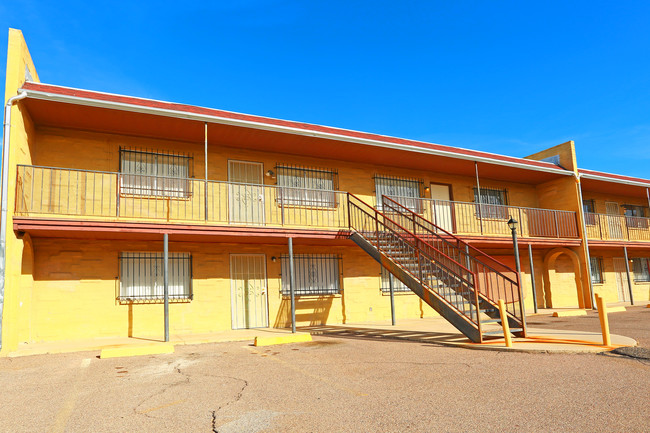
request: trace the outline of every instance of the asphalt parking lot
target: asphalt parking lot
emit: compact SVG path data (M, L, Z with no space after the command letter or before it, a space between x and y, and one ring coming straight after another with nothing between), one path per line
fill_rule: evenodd
M510 353L474 350L405 341L315 336L314 342L257 348L243 342L178 346L175 354L99 360L94 352L0 359L0 430L10 432L129 432L138 431L175 432L193 431L202 432L397 432L410 431L567 432L644 432L650 429L648 410L650 378L650 361L611 355ZM647 344L650 333L650 309L636 308L610 316L613 333L626 327L629 335ZM535 315L529 319L541 325L588 326L589 317L554 319Z

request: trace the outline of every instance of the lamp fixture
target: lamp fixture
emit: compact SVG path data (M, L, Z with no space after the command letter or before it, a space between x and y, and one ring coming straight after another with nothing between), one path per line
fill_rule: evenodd
M265 174L268 178L269 177L274 178L275 176L275 175L274 171L269 169Z
M511 216L507 223L510 229L512 230L516 230L518 226L518 221L516 220Z

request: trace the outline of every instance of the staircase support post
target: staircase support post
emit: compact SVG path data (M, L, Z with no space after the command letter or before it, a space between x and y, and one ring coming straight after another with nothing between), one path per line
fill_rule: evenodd
M168 235L166 232L163 236L163 285L164 307L164 341L169 343L169 281L168 274L169 276L168 253Z
M538 313L538 308L536 290L535 272L534 267L532 248L531 244L529 242L528 246L528 250L530 269L531 275L532 293L533 299L534 313Z
M293 238L288 238L289 260L289 273L290 299L291 315L292 333L296 333L295 307L295 270L294 266L293 243Z
M627 278L629 294L630 296L631 305L634 305L634 299L633 294L631 277L630 273L629 262L628 254L626 245L623 247L624 251L625 265Z
M395 317L394 293L394 288L393 277L392 273L389 272L389 282L390 298L391 312L391 316L392 326L395 326L396 322Z

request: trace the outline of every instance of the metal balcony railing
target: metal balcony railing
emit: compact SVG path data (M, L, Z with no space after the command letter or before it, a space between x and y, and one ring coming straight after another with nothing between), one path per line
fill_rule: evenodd
M585 213L585 218L587 238L594 240L615 240L638 241L650 241L650 218L619 215L614 215L591 213Z
M159 176L129 175L119 173L20 165L17 171L16 204L15 209L17 215L34 217L53 215L71 217L129 220L142 220L252 226L287 226L329 229L348 229L347 196L345 192L327 190L314 190L263 185L224 182Z
M576 212L525 207L438 200L420 198L388 196L392 199L450 233L464 235L511 236L507 222L512 215L519 223L519 233L521 237L579 238Z

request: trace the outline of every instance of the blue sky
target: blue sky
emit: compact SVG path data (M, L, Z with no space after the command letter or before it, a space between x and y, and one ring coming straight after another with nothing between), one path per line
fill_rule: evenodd
M0 58L5 59L8 26L23 30L42 82L172 101L403 137L521 157L570 139L576 140L580 167L649 178L650 153L650 2L644 1L378 1L275 1L271 0L135 2L103 1L22 1L0 2Z

